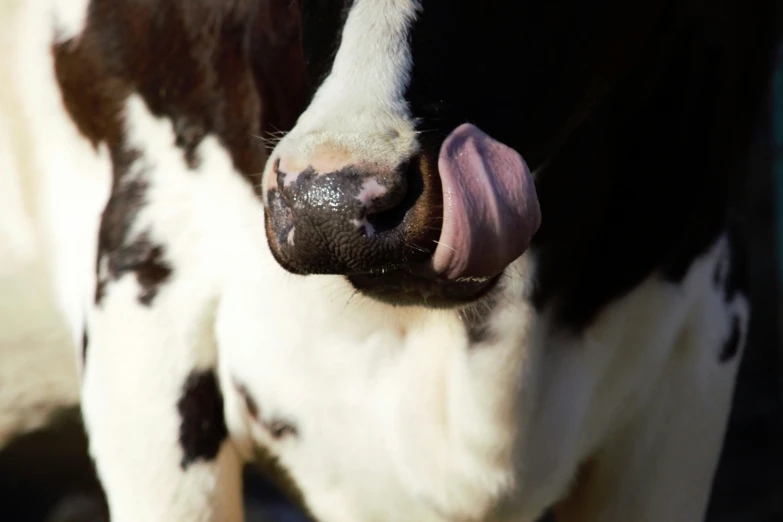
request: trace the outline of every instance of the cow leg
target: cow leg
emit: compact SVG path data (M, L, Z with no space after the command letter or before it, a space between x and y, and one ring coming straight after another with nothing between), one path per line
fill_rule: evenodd
M241 462L227 435L223 412L223 402L216 375L209 330L203 327L209 317L209 309L204 307L181 310L183 319L178 321L179 314L165 313L170 303L162 303L152 311L138 305L130 294L134 284L118 284L114 296L107 297L104 308L91 319L89 355L84 376L82 403L91 452L108 501L113 522L242 521L240 476Z
M584 464L570 496L558 509L558 522L616 522L639 521L700 522L704 519L729 417L735 381L746 337L749 317L748 301L736 288L736 276L726 275L738 269L733 267L728 244L723 240L715 263L710 266L709 287L695 304L672 351L672 355L647 403L628 426L620 427L616 436L609 440L593 459Z
M187 171L181 152L168 145L174 141L170 122L153 117L137 98L127 102L128 142L135 152L126 177L117 179L102 219L95 303L88 317L83 380L82 405L92 455L106 493L113 522L237 522L242 520L241 495L241 460L229 438L225 422L223 398L217 375L218 360L213 328L218 293L207 221L215 212L204 195L220 193L207 184L231 177L230 165L213 139L201 149L205 173Z

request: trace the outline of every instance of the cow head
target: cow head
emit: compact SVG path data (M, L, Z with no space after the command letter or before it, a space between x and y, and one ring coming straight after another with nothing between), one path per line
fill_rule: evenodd
M607 0L599 6L582 2L544 2L439 0L301 0L303 45L313 97L291 132L279 141L266 167L263 185L268 240L275 258L285 269L298 274L343 274L360 292L394 303L455 304L475 299L488 289L508 265L525 252L542 219L531 169L539 167L578 119L613 70L644 32L639 23L629 29L628 20L642 20L653 12Z

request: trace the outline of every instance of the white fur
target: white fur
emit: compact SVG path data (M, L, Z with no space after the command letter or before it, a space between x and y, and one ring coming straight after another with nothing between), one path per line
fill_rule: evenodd
M717 362L722 342L728 337L732 308L748 313L741 299L726 307L710 279L724 245L723 241L694 266L683 285L671 285L654 276L628 296L609 307L581 338L565 337L545 314L540 316L514 297L523 294L527 261L522 260L506 275L503 305L493 318L499 341L471 349L455 312L396 309L356 297L336 278L286 276L264 251L256 259L248 242L230 258L243 260L232 268L234 282L227 285L218 317L217 333L226 365L224 381L231 375L247 384L262 411L295 421L302 438L275 442L259 426L251 426L251 434L272 449L294 476L319 520L534 520L544 508L564 498L580 464L590 460L621 475L590 500L613 513L593 520L701 520L723 435L738 359L724 365ZM241 432L249 425L241 413L229 412L234 431ZM493 518L490 510L500 495L507 495L505 508ZM244 275L255 266L254 284ZM267 291L249 292L249 288L266 286Z
M739 356L722 365L717 359L735 313L741 317L743 342L747 330L748 304L740 295L728 304L710 280L716 265L728 255L724 238L694 264L681 285L673 285L654 275L605 309L581 336L566 335L551 319L549 309L537 314L527 300L536 259L532 251L508 267L501 281L499 304L490 314L492 336L480 346L470 346L458 311L391 307L356 295L340 276L296 277L280 268L267 248L262 206L216 139L208 136L198 148L199 172L189 172L175 143L171 123L153 117L136 95L125 101L128 138L141 155L131 171L148 177L149 189L133 230L160 244L173 271L149 308L138 304L139 284L132 273L108 285L102 306L94 307L96 231L109 188L110 165L105 150L96 151L80 136L64 111L51 70L52 12L65 34L78 35L84 2L51 4L30 0L9 41L19 43L12 57L15 82L10 96L1 84L0 148L2 212L15 216L0 228L11 254L1 259L0 289L12 288L26 326L44 343L47 325L55 324L59 342L39 345L73 349L88 311L91 346L83 384L83 407L93 455L108 497L114 522L241 520L239 465L261 443L289 470L316 518L325 522L461 521L466 520L531 522L548 506L562 500L567 522L701 521L725 426ZM403 36L419 5L414 1L358 0L348 18L334 69L297 125L276 149L302 161L320 147L347 148L353 158L392 163L417 149L411 118L402 98L411 65ZM176 405L189 372L214 366L218 369L232 441L224 443L217 459L181 469ZM296 425L297 435L276 439L250 416L233 383L245 384L265 420L281 419ZM9 273L39 282L47 290L30 297ZM21 326L4 296L0 326ZM584 462L593 471L583 480L574 480ZM38 305L49 307L50 316L36 315Z
M95 258L99 218L109 194L111 179L111 164L104 145L97 150L81 135L66 111L54 75L51 46L60 31L55 13L69 13L65 18L72 21L84 18L87 2L80 0L50 2L43 0L28 0L14 25L14 49L11 76L17 88L20 120L26 125L28 141L19 144L27 155L26 182L30 183L30 203L43 244L42 256L49 262L50 275L57 301L73 337L74 345L80 345L85 314L94 292ZM78 28L71 25L65 28L73 33Z
M56 31L55 37L59 41L65 41L74 38L78 38L81 34L87 21L88 10L91 0L51 0L53 20Z
M357 0L351 9L344 26L342 40L329 75L317 91L311 104L299 118L294 129L281 140L275 150L275 157L282 157L286 165L285 172L298 172L317 162L317 156L322 155L342 157L346 164L370 157L374 164L393 169L418 151L414 122L404 97L412 67L410 52L407 43L407 32L420 7L419 0ZM267 163L265 179L269 178L273 161Z
M80 261L83 267L91 255L89 248L91 226L97 226L97 214L103 202L89 199L102 191L89 188L95 155L87 150L64 112L53 74L50 47L54 29L51 6L37 0L8 0L0 4L0 70L4 79L0 85L0 356L4 362L0 367L0 443L17 434L40 427L57 407L77 405L79 391L76 346L81 340L81 292L86 291L83 281L78 281ZM67 12L77 17L81 7L60 2ZM105 195L109 172L104 165L100 172Z

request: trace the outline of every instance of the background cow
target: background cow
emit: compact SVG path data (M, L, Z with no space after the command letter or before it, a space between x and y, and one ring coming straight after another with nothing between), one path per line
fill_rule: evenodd
M732 207L754 116L767 79L777 26L777 4L710 3L582 4L382 1L300 3L306 79L281 64L298 63L297 9L271 15L254 2L63 2L30 2L18 24L14 88L36 144L28 164L17 158L11 169L40 180L33 221L46 249L55 295L84 361L82 404L96 462L115 520L238 520L239 462L259 453L317 518L325 520L392 520L533 519L554 503L564 520L699 519L704 511L749 318ZM269 160L252 135L262 133L260 96L266 84L279 86L268 107L296 107L307 96L309 106ZM260 30L271 21L287 30L279 33Z

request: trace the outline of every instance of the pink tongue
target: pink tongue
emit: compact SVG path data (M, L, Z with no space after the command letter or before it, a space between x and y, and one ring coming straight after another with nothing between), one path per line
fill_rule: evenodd
M471 277L491 277L497 275L511 262L523 254L540 224L540 209L532 177L524 161L516 151L493 139L473 125L463 123L446 138L440 150L438 166L443 188L444 207L442 232L433 257L434 270L450 280Z

